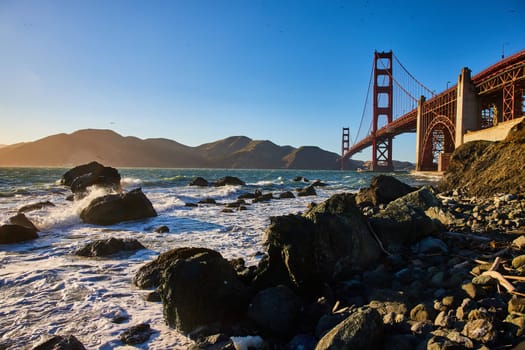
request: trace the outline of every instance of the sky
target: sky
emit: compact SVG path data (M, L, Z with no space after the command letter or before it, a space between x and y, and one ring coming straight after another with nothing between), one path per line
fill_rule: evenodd
M440 92L457 79L462 67L468 67L476 74L506 56L525 49L525 0L401 0L395 1L363 0L176 0L169 1L94 0L0 0L0 145L32 141L51 135L89 128L113 130L124 136L144 138L169 138L191 147L240 134L258 140L269 140L279 145L316 146L340 154L342 127L350 127L351 138L358 128L365 103L374 51L392 51L410 73L431 89ZM415 161L415 134L397 136L392 147L394 159ZM354 159L370 160L370 150L357 154Z

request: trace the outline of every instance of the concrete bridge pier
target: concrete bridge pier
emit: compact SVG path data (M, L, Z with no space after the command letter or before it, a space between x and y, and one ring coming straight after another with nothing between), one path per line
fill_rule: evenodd
M458 78L457 89L457 104L455 130L455 142L454 149L458 147L464 143L464 136L468 130L479 130L481 127L481 121L479 117L480 111L478 96L474 85L471 78L471 70L464 66Z

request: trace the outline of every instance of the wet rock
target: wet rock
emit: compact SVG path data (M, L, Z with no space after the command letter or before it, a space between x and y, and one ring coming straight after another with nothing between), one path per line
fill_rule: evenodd
M103 166L103 165L97 162L93 162L78 166L66 172L62 177L61 182L63 185L70 186L72 193L80 193L85 191L88 186L96 185L118 190L120 189L120 184L121 176L115 168Z
M128 239L113 238L94 241L79 249L75 253L75 255L89 257L100 257L107 256L122 252L136 251L137 250L146 249L140 242L135 239Z
M169 233L170 231L168 226L164 225L157 227L154 232L159 233Z
M83 221L87 223L101 225L111 225L120 222L125 221L142 219L157 216L157 214L148 198L144 194L140 188L124 194L110 195L99 197L95 199L81 212L80 216Z
M233 210L229 208L225 208L220 211L223 213L233 213Z
M169 265L180 259L186 259L202 253L219 254L212 250L205 248L183 247L176 248L161 254L154 260L141 266L133 278L133 283L140 288L144 289L157 287L159 286L162 273Z
M312 182L311 186L316 187L324 187L329 186L325 183L324 183L320 180L314 180L316 181Z
M34 231L38 232L38 230L36 226L22 213L18 213L18 214L8 219L9 224L18 225Z
M195 203L188 203L190 202L184 204L186 205L184 206L189 207L197 207L199 206Z
M311 185L304 188L298 189L297 192L298 192L297 195L298 197L311 196L316 196L317 194L315 188Z
M300 176L296 176L293 180L295 182L309 182L309 180L304 177Z
M193 186L208 187L209 185L208 181L205 179L201 177L196 177L196 178L192 180L189 184L189 186Z
M319 320L316 326L315 331L315 336L320 339L337 325L346 319L349 315L348 311L347 313L341 312L343 313L334 313L336 314L329 313L322 316Z
M245 182L236 177L230 176L225 176L225 177L218 179L215 183L214 181L213 186L217 187L224 186L246 186Z
M159 293L156 291L152 291L145 296L145 300L149 302L161 302L161 298Z
M212 198L208 197L208 198L203 199L198 202L200 204L217 204L216 200Z
M0 226L0 244L12 244L21 242L31 240L38 238L38 235L36 230L28 228L23 226L11 224L7 224Z
M268 288L257 293L250 303L247 315L252 320L259 326L276 334L288 334L294 329L301 304L297 296L286 286L281 285L276 287Z
M25 213L27 212L39 210L46 207L55 207L55 206L52 202L48 201L46 201L42 202L34 203L23 206L22 207L18 209L18 213Z
M119 339L124 343L129 345L140 344L146 342L150 337L153 332L150 327L148 323L143 323L138 325L133 326L125 331L119 335Z
M199 327L214 323L225 325L240 319L248 306L248 290L238 278L235 271L228 261L216 252L206 251L186 258L180 258L171 263L164 271L161 280L159 290L163 304L163 312L166 323L184 334L187 334Z
M525 255L521 255L516 257L512 260L512 267L515 269L523 269L523 268L525 265Z
M34 347L32 350L85 350L85 348L81 342L73 335L63 336L56 335L48 340Z
M377 311L373 309L358 309L319 340L315 350L336 349L371 350L382 349L384 336L383 325L381 317Z
M288 199L295 198L295 196L291 191L288 191L284 192L279 195L279 199Z

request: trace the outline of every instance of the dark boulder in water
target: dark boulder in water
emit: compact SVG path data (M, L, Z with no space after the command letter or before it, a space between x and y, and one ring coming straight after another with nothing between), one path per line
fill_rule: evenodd
M66 172L62 177L61 182L63 185L70 186L72 193L80 193L85 191L88 186L97 185L114 189L120 189L120 183L121 177L117 169L111 167L107 167L97 162L93 162L78 166Z
M222 186L230 185L233 186L242 186L246 185L245 182L236 177L230 176L225 176L225 177L218 179L213 185L217 187Z
M92 257L98 257L107 256L121 252L126 252L139 250L146 249L140 242L135 239L128 239L108 238L110 239L99 240L89 243L85 246L75 252L75 255L81 256Z
M45 207L55 207L55 205L49 201L44 201L46 202L41 202L25 205L18 209L18 213L23 213L32 211L39 210Z
M29 229L34 231L37 232L39 231L35 225L22 213L20 213L8 219L10 224L22 226Z
M358 205L370 205L377 206L381 204L386 204L415 190L416 189L402 182L391 176L384 175L375 176L371 181L370 187L361 189L355 198Z
M96 198L81 212L80 216L83 222L100 225L109 225L124 221L137 220L157 216L157 214L148 198L144 194L140 188L139 188L123 194L108 195Z
M148 323L143 323L138 325L133 326L125 331L119 335L119 339L124 343L129 345L140 344L146 342L150 337L153 332L150 327Z
M189 183L189 186L193 186L208 187L209 185L208 181L205 179L201 177L198 177L194 179Z
M12 244L34 239L39 238L36 230L19 225L11 224L6 224L1 226L0 227L0 244Z
M85 348L81 342L73 335L63 336L56 335L48 340L34 347L32 350L85 350Z
M297 196L301 197L306 196L316 196L317 194L315 189L313 185L311 185L304 188L298 189L297 192Z
M176 248L161 254L154 260L140 267L133 279L133 283L140 288L151 288L159 286L162 273L167 267L178 259L186 259L195 255L206 252L211 253L216 253L212 250L205 248L182 247L180 248Z
M231 264L218 253L213 251L208 251L185 258L181 258L174 261L163 273L159 290L163 304L163 312L165 320L170 327L174 327L183 334L187 334L198 328L212 324L226 325L239 320L244 316L248 303L248 288L239 280L235 271Z

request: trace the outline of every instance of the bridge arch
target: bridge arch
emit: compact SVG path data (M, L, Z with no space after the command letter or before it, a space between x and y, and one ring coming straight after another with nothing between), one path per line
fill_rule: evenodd
M451 153L455 148L455 123L448 117L444 115L438 115L430 122L425 132L422 145L420 159L422 160L421 165L421 169L426 171L437 170L437 157L439 153Z

